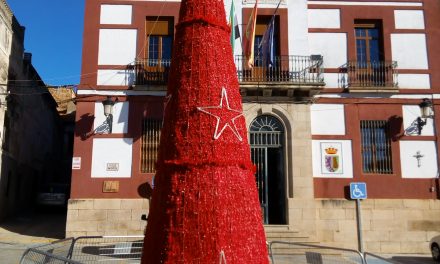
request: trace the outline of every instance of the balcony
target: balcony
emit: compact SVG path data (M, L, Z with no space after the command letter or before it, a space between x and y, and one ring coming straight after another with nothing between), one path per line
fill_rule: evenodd
M138 89L147 88L153 90L166 90L166 86L168 81L168 76L171 63L171 59L137 59L134 66L135 76L134 87Z
M256 57L254 60L254 67L250 68L246 66L247 62L245 56L237 55L235 58L235 62L237 69L237 73L239 82L244 84L247 83L256 83L260 82L277 83L304 85L323 85L323 72L322 63L323 61L322 56L318 55L306 56L279 56L274 58L273 66L266 66L261 57Z
M314 93L325 85L323 77L323 58L321 55L303 56L295 56L291 55L275 57L272 65L267 65L261 57L256 57L254 61L254 67L248 68L245 56L239 55L235 57L235 62L237 69L237 74L240 85L241 92L243 96L252 97L258 96L269 97L311 97L313 92Z
M351 92L398 92L398 84L397 79L398 75L397 68L397 62L395 61L362 62L354 61L350 61L341 67L340 68L340 76L339 81L342 87L347 89Z
M252 68L246 66L246 61L244 56L236 56L235 61L240 88L243 96L252 96L257 95L272 97L270 96L293 97L293 96L310 97L311 92L319 90L324 86L323 71L323 58L319 55L313 55L311 56L283 56L275 57L273 65L269 66L264 66L262 58L257 57ZM134 68L135 75L133 89L144 90L166 90L171 60L137 59Z

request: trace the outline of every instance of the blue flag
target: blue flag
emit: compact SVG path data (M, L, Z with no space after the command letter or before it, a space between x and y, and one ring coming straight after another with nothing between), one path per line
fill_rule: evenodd
M263 63L267 66L269 67L274 66L274 57L275 53L274 40L274 30L275 16L273 16L270 21L266 30L263 36L261 44L262 48L262 55Z

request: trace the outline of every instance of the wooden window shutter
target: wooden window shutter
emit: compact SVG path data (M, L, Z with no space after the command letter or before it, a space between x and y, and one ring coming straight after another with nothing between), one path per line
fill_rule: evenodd
M169 21L157 20L159 21L153 20L147 20L146 23L146 34L151 35L162 35L167 36L165 35L170 35L169 28Z

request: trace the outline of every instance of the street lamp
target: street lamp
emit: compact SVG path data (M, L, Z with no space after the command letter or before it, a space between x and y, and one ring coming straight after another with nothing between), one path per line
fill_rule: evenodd
M433 118L434 116L433 105L432 101L425 97L419 105L421 113L421 117L420 115L417 119L418 135L421 135L421 132L423 128L427 123L427 119L429 118Z
M107 96L106 101L105 99L102 103L104 108L104 114L106 117L106 122L108 123L109 129L109 133L112 133L112 127L113 111L113 107L115 103L116 102L112 100L110 96Z

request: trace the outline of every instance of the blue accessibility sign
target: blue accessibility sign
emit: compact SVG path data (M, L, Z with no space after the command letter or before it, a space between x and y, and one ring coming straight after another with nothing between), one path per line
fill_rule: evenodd
M352 182L354 183L350 183L350 198L353 199L367 199L367 190L366 183L362 182Z

